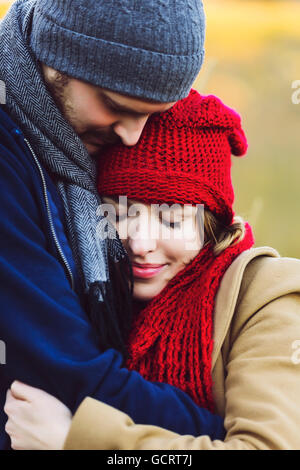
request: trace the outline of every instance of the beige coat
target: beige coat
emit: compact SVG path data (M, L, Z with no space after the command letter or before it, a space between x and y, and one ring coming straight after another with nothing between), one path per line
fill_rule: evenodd
M84 400L73 418L71 428L65 443L65 449L105 449L109 450L154 449L206 450L223 449L300 449L300 260L289 258L280 258L276 251L267 247L249 249L239 256L225 273L216 298L214 325L214 344L212 370L214 385L213 391L218 413L225 418L226 437L224 441L213 441L207 436L181 436L173 432L150 425L136 425L129 416L107 405L90 398Z

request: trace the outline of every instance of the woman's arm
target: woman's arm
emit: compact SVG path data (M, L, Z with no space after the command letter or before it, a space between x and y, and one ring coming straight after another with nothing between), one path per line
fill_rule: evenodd
M295 347L299 348L300 332L300 262L296 260L282 259L273 259L266 262L260 256L247 270L233 319L221 352L226 372L225 389L226 406L225 417L226 437L219 440L205 436L182 435L155 426L135 424L129 416L112 407L91 398L86 398L77 409L64 445L64 449L182 449L190 450L239 449L300 449L300 409L299 405L300 387L299 373L300 357Z
M4 429L10 437L12 450L62 450L67 436L71 426L72 416L71 411L60 401L53 396L42 390L17 381L14 381L7 393L4 411L9 418ZM104 403L91 398L86 398L80 406L81 414L88 403L87 416L79 418L80 423L83 420L89 428L85 429L79 426L78 444L72 437L72 445L81 449L89 449L98 448L99 442L97 442L97 430L101 424L103 418L101 408L98 407ZM212 436L223 438L224 434L223 420L219 416L208 413L207 426L211 428L211 432ZM107 404L107 409L113 412L117 410ZM127 414L122 413L126 419ZM79 410L76 415L77 421ZM96 440L93 439L95 434ZM100 414L98 422L99 411Z
M87 395L122 410L140 422L161 426L181 433L213 433L218 417L210 415L208 411L197 406L186 393L170 385L147 382L139 373L123 368L121 355L112 349L102 352L99 347L97 338L79 298L72 289L67 276L57 254L48 223L46 210L43 205L43 192L39 174L35 174L25 148L18 147L12 136L1 128L0 163L0 290L1 308L0 312L1 338L7 346L7 364L1 367L0 400L0 449L8 448L8 440L4 430L6 418L3 411L6 391L15 378L47 391L58 398L74 412ZM11 142L11 148L4 149L7 142Z
M233 339L228 355L227 362L225 427L228 433L223 441L211 439L207 436L183 436L158 427L135 424L127 415L105 404L89 398L83 401L73 418L71 427L64 446L65 449L110 449L129 450L162 449L211 450L218 449L235 450L258 449L300 449L300 409L299 405L300 389L299 371L300 365L295 359L294 343L300 339L300 293L292 293L273 300L251 316L245 303L243 313L236 316L231 330Z
M300 408L298 404L300 394L299 361L295 361L295 352L292 347L300 336L300 294L290 293L269 303L252 316L244 311L235 318L231 330L232 343L228 349L226 365L227 373L225 384L226 403L225 418L226 436L224 440L212 439L208 436L184 436L155 426L135 424L129 416L112 407L92 398L86 398L80 405L71 422L71 416L62 404L44 392L15 382L12 387L12 393L18 400L9 395L5 409L10 418L6 428L13 440L13 448L43 448L127 450L164 449L208 450L221 449L235 450L258 449L300 449Z
M61 450L69 430L71 423L72 415L70 411L64 404L54 397L41 390L16 381L15 381L7 392L4 410L9 418L5 426L5 430L10 436L12 449L17 450Z

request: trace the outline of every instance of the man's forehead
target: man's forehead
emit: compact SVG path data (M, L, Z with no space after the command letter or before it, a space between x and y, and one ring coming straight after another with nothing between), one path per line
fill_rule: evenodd
M109 103L113 105L118 107L125 112L134 112L138 113L142 115L151 114L157 112L162 112L166 111L172 107L176 102L163 103L155 101L143 99L121 94L108 90L99 88L99 94Z

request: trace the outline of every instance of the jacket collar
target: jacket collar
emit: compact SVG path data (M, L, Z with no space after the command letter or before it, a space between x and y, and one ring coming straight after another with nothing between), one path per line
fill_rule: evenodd
M212 369L213 369L230 326L235 309L242 281L245 270L248 264L255 258L261 256L280 257L279 253L274 249L269 247L261 247L257 248L252 248L245 251L237 257L225 273L216 296L214 312L214 347L212 357Z

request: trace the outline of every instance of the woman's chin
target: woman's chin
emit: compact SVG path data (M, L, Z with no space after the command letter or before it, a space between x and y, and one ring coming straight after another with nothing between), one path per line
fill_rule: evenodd
M154 297L155 296L147 295L139 294L135 295L134 293L133 298L134 300L138 302L147 302L151 301Z
M133 296L134 300L141 302L148 302L150 301L162 291L162 287L153 286L149 285L150 286L144 285L138 285L135 283L133 291Z

